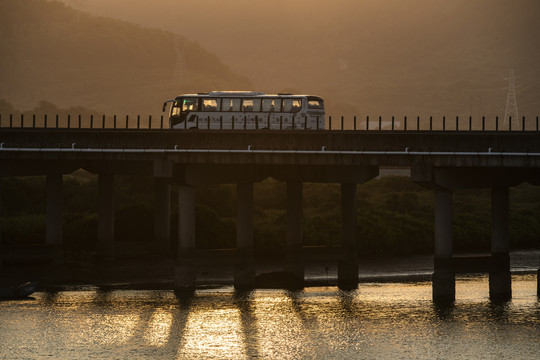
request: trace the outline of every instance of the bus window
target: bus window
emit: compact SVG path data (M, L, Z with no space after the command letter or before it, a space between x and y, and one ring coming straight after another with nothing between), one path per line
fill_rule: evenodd
M183 101L182 111L184 112L193 111L198 111L198 99L194 98L184 98Z
M205 111L218 111L220 99L203 99L202 102L202 110Z
M244 99L242 103L242 111L246 112L247 111L252 111L259 112L261 109L261 100L259 99Z
M233 98L235 99L228 98L224 98L222 101L222 111L240 111L241 101L241 99L239 99Z
M324 109L323 101L321 100L309 99L308 102L308 108L311 109Z
M175 101L172 108L171 115L172 116L176 116L180 115L181 106L181 102L179 101Z
M279 99L263 99L262 105L263 111L268 112L280 112L281 110L281 100Z
M283 102L283 111L286 112L297 112L300 110L301 106L301 100L299 99L284 99Z

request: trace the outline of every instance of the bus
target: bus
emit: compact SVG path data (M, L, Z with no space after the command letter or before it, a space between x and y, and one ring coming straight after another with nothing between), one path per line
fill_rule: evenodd
M172 103L169 114L169 125L171 129L199 129L222 130L252 130L259 129L282 130L323 130L325 126L325 115L323 99L317 96L285 94L267 94L262 92L244 91L214 91L205 93L179 95L174 99L165 101L163 105L164 112L168 103Z

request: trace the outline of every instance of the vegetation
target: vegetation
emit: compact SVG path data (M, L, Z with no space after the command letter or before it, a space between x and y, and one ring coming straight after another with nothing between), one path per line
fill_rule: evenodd
M414 184L406 177L383 177L358 186L357 204L357 239L360 256L385 255L405 255L433 252L433 192ZM1 196L0 221L3 244L43 243L45 235L45 178L41 177L1 178L0 183ZM73 252L94 251L97 234L97 178L81 170L64 178L63 225L65 248ZM235 246L236 223L236 190L235 185L197 186L196 228L198 248L231 248ZM153 182L152 178L119 176L116 181L115 196L116 206L116 241L153 241L154 207ZM266 256L282 256L285 248L286 206L286 184L269 179L255 185L254 208L255 245L258 254ZM303 211L303 233L305 245L336 246L340 241L340 187L336 184L308 184L304 184ZM469 190L455 192L453 230L455 250L459 252L478 251L489 251L490 233L490 190ZM512 248L537 248L540 234L540 190L527 184L511 189L511 207L510 230ZM171 231L173 239L177 237L177 194L173 186L172 193Z

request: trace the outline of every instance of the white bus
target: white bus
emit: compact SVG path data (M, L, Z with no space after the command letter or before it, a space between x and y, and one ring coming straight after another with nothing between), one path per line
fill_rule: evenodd
M163 111L165 111L167 103L172 103L169 114L169 124L171 129L181 129L246 130L261 129L290 130L294 129L303 130L323 130L325 126L325 115L323 99L317 96L285 94L277 94L273 95L260 92L230 91L214 91L205 93L179 95L173 100L166 100L163 105Z

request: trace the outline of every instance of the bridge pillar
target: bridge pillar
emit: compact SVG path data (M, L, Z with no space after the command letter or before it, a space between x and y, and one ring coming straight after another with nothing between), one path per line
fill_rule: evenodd
M338 264L338 287L342 290L353 290L358 288L358 259L356 247L356 219L357 215L356 202L356 191L357 187L355 183L341 183L341 242L342 254Z
M253 288L255 279L254 251L253 228L253 183L237 183L237 251L236 262L234 270L234 287L238 290L248 290Z
M287 205L286 214L287 218L286 229L286 254L285 271L292 273L294 278L293 281L294 288L301 289L304 287L304 265L302 259L302 197L303 185L301 181L287 181Z
M511 299L511 280L509 250L509 187L491 188L492 202L491 246L492 264L489 274L489 284L490 298L493 300L501 300L506 301Z
M171 238L170 233L170 184L166 182L166 180L162 178L155 178L155 238L161 253L167 254L170 247L170 242Z
M62 192L63 178L61 173L56 174L48 174L46 178L46 244L53 247L53 262L57 264L63 262L62 235Z
M0 270L2 267L2 231L1 226L2 208L2 204L1 187L1 182L0 185ZM1 181L1 176L0 179Z
M114 226L115 218L114 195L114 174L106 173L100 173L98 176L98 233L97 254L99 259L105 261L114 261L115 257L114 250Z
M455 299L455 273L452 262L453 249L452 230L452 218L453 194L451 190L437 189L435 191L435 248L434 269L432 291L433 301L438 302L453 302Z
M184 290L191 291L195 289L196 273L194 266L193 255L195 248L195 187L181 184L178 188L178 236L179 234L178 243L177 263L175 269L175 288L178 290Z

